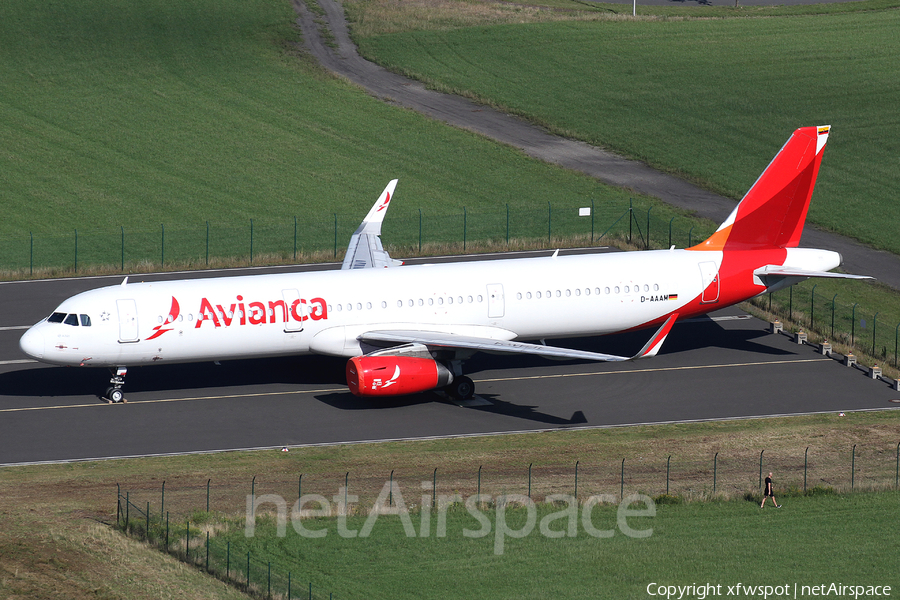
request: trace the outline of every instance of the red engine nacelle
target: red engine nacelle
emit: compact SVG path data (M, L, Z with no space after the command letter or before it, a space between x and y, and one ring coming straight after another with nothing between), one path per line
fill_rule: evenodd
M391 396L411 394L430 390L448 385L453 381L453 375L445 366L430 358L402 356L362 356L349 359L346 369L347 384L351 392L358 396Z

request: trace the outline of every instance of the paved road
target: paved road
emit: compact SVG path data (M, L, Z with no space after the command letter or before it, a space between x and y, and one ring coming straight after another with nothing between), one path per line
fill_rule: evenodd
M338 47L335 51L324 43L313 17L302 0L293 0L306 47L323 66L368 90L373 96L417 111L452 125L471 130L520 149L530 156L588 174L606 183L657 197L668 203L708 218L718 223L724 221L734 208L735 201L707 191L675 177L657 171L640 162L629 160L590 145L552 135L542 129L514 117L460 97L428 90L420 83L395 74L360 57L350 38L342 8L333 0L318 0L325 12L326 25L332 32ZM803 246L833 250L841 253L844 259L844 269L848 272L873 276L883 283L900 291L900 257L886 252L876 251L852 240L808 226L804 229ZM799 3L809 0L791 0Z
M54 367L26 361L16 345L24 327L48 314L64 298L85 289L119 283L120 277L0 283L0 465L55 461L393 439L621 425L639 423L890 408L900 396L886 382L869 380L862 372L816 354L812 347L793 344L786 336L767 334L765 324L730 308L716 315L727 320L677 323L658 357L633 363L608 364L548 361L537 357L499 357L478 355L466 364L480 394L489 404L468 408L456 407L433 392L387 401L362 400L349 393L344 383L344 359L311 356L182 365L160 365L130 369L126 386L127 405L108 405L97 398L109 379L106 370ZM559 342L567 346L628 355L644 345L647 331L624 335ZM218 275L222 272L139 276L144 280ZM245 274L247 270L234 270L227 275Z

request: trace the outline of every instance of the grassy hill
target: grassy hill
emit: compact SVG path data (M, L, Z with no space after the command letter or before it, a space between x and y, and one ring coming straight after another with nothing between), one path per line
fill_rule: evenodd
M898 253L900 241L893 233L900 224L900 214L895 210L900 168L900 126L893 108L900 103L900 11L894 8L868 12L764 18L698 19L609 19L517 24L507 23L410 30L387 34L356 35L362 52L382 64L424 80L440 88L461 92L518 113L558 131L641 159L666 170L677 172L737 199L743 194L797 126L833 124L809 218L824 227ZM380 2L359 2L350 13L362 21ZM705 15L701 8L690 14Z

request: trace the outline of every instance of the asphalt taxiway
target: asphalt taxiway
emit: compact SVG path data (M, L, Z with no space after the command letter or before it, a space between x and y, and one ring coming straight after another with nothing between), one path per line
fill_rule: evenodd
M53 367L30 361L18 350L18 339L28 325L46 316L63 299L85 289L120 283L121 277L0 283L0 465L273 447L607 426L826 412L891 409L900 395L885 382L869 380L863 372L817 353L812 346L795 344L788 336L768 333L767 324L731 308L713 314L711 318L676 324L657 358L625 363L552 362L538 357L477 355L465 365L485 403L462 408L433 393L376 401L356 398L344 386L344 359L313 356L130 368L125 389L128 404L108 405L99 398L109 376L105 369ZM608 353L631 355L646 342L647 332L559 341L555 344ZM140 279L246 274L242 271L135 276Z

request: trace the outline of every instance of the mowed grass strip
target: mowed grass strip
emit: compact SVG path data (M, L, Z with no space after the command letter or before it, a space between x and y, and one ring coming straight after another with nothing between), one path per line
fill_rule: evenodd
M738 199L747 190L796 127L831 124L833 128L810 210L811 221L881 248L900 253L900 240L892 233L900 224L900 215L894 210L900 154L900 127L893 108L900 102L900 13L896 9L861 13L756 19L581 21L469 27L438 31L414 31L358 38L363 54L392 69L416 76L442 89L460 92L524 115L555 130L615 150L681 174Z

